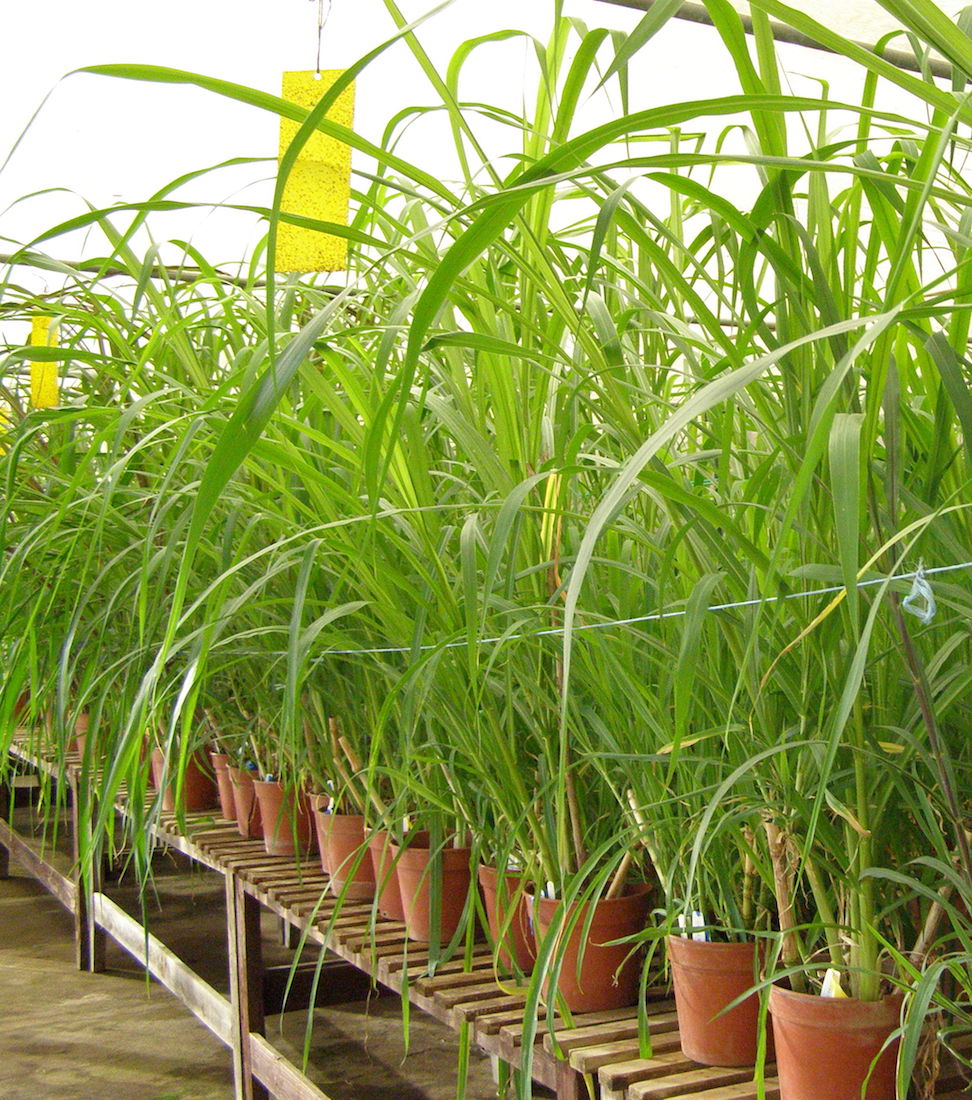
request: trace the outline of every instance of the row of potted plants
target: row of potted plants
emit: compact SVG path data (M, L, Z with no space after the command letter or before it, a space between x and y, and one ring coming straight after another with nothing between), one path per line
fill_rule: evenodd
M904 75L846 45L862 71L861 95L836 109L825 93L788 96L765 16L754 15L755 48L726 4L709 5L739 91L720 99L627 110L629 65L665 43L667 5L625 43L554 12L549 39L532 43L540 75L534 100L466 106L458 93L468 59L507 40L459 45L441 101L456 145L456 183L407 160L399 147L413 115L396 116L382 140L343 135L377 165L355 177L348 278L277 279L271 257L229 274L187 246L170 267L138 236L146 219L165 214L168 191L132 212L88 210L30 244L2 285L7 318L57 313L64 382L59 408L32 411L24 398L29 346L5 349L0 637L0 729L6 737L27 690L23 719L64 753L80 711L91 720L83 761L98 787L81 807L96 843L110 843L108 809L124 783L135 807L127 842L150 873L143 817L161 812L164 798L145 799L144 730L158 730L158 780L179 812L189 791L184 765L215 737L243 792L251 779L311 791L390 833L377 883L409 861L404 819L442 864L467 834L486 863L518 872L534 928L553 920L531 969L532 1001L577 972L563 918L593 927L593 902L624 902L625 881L653 883L656 919L625 930L648 950L681 919L718 937L765 943L760 982L788 978L793 998L774 990L774 1020L803 995L828 1012L844 1000L883 1005L889 984L909 992L897 1084L903 1097L933 1010L958 1023L967 1016L970 868L967 837L969 648L968 519L968 202L961 176L966 108L932 80ZM40 252L80 223L104 238L105 270L68 272L63 286L40 294L20 273L57 266ZM911 33L969 72L964 33L891 0ZM292 110L263 93L186 74L166 74L263 109ZM585 130L577 104L603 83L626 107ZM465 890L466 923L432 938L431 965L472 929L477 893ZM920 556L937 569L935 616L915 576ZM883 81L911 98L911 113L882 106ZM848 998L818 996L825 971L837 970ZM528 933L504 948L526 974ZM101 76L144 80L167 75L128 66ZM501 133L499 153L476 131L482 116ZM523 932L517 905L502 920ZM921 622L902 606L925 600ZM959 993L937 980L946 964Z
M477 881L470 871L486 837L432 840L428 831L412 828L383 829L388 810L375 795L369 807L367 778L346 738L338 736L333 720L330 733L347 758L340 775L341 795L313 795L275 781L253 780L255 767L230 767L226 753L210 752L211 765L197 753L189 759L185 783L166 787L162 806L171 810L176 788L187 811L220 808L223 818L236 821L241 835L263 838L268 854L314 859L315 836L322 867L331 875L331 890L341 901L374 902L377 916L404 922L410 937L420 942L462 942L465 928L476 929L477 911L486 923L500 971L540 983L542 998L576 1014L636 1003L642 983L645 941L655 944L673 917L651 868L659 850L650 841L649 807L639 807L633 789L626 796L647 860L629 850L609 879L600 875L588 893L583 868L575 880L562 879L563 894L523 873L480 866ZM748 1066L758 1061L762 1023L769 1029L767 1059L775 1060L788 1097L859 1096L866 1082L868 1097L892 1097L895 1092L895 1060L902 1001L900 991L871 1002L847 997L836 983L827 998L790 988L790 981L770 987L768 1016L760 1011L760 992L775 968L771 958L781 939L768 926L762 934L725 939L729 927L713 929L685 921L664 938L673 983L684 1055L706 1066ZM164 783L165 756L156 748L152 761L156 786ZM753 835L745 874L754 880L758 843ZM767 845L782 843L777 831L766 829ZM630 873L653 881L626 883ZM539 955L543 969L533 974Z

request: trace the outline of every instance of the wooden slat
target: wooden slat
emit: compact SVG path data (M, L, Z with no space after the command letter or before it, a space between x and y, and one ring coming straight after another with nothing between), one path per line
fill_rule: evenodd
M485 983L480 975L480 982L471 987L460 980L454 985L441 985L435 989L432 995L434 1000L442 1007L450 1009L458 1004L479 999L490 1000L504 995L504 991L493 978L489 978Z
M265 869L257 869L249 866L244 869L248 875L254 875L255 880L265 887L280 885L315 886L323 889L329 886L330 878L322 873L319 866L304 866L299 869L294 862L282 857L272 857L266 857L268 862Z
M476 1036L488 1036L497 1035L502 1031L507 1031L518 1024L522 1032L523 1009L519 1008L515 1010L506 1009L501 1011L484 1015L476 1019L474 1024ZM541 1005L538 1011L538 1021L543 1022L547 1012Z
M525 1004L525 995L505 995L488 1000L481 1000L470 1003L459 1003L453 1008L451 1022L453 1027L457 1028L464 1023L469 1023L482 1016L490 1015L499 1010L507 1010L517 1012L522 1017Z
M635 1066L677 1053L677 1057L683 1058L680 1052L680 1039L677 1031L652 1036L652 1052L650 1060L640 1057L640 1044L638 1038L622 1040L589 1046L580 1047L571 1053L570 1062L579 1072L592 1073L606 1067L605 1073L611 1071L618 1066Z
M363 951L371 951L373 946L376 951L381 952L382 948L393 948L402 946L409 941L404 925L399 925L386 930L376 927L373 931L369 928L363 928L355 934L342 936L341 940L346 950L358 952Z
M546 1049L552 1053L562 1053L567 1054L581 1046L591 1045L637 1037L639 1033L639 1026L635 1008L629 1008L626 1015L613 1021L600 1021L590 1024L584 1023L584 1017L578 1017L578 1026L571 1029L555 1030L554 1035L545 1034L544 1041ZM668 1007L668 1002L661 1002L648 1014L649 1033L653 1035L677 1030L677 1018L673 1006Z
M420 992L427 995L439 989L482 984L487 978L491 978L495 984L503 985L506 989L512 988L510 984L495 978L492 973L492 968L483 967L469 971L463 969L465 965L464 960L454 960L450 963L446 963L431 976L427 975L425 967L408 967L410 976L414 974L413 986Z
M317 900L324 897L336 904L337 899L329 889L328 883L324 882L319 884L293 884L273 885L270 891L275 897L286 900L290 903L301 901Z
M694 1065L691 1069L668 1073L651 1080L635 1083L629 1086L626 1093L628 1100L663 1100L695 1094L704 1094L706 1100L712 1100L713 1091L741 1084L753 1087L753 1067L725 1068Z
M690 1091L674 1094L665 1094L668 1100L757 1100L758 1092L756 1084L751 1081L742 1083L714 1087L703 1092ZM780 1100L780 1091L778 1079L767 1077L765 1081L765 1100ZM640 1095L637 1100L645 1100L663 1094L648 1093ZM628 1092L631 1100L635 1100L635 1093ZM828 1100L821 1096L819 1100Z
M382 955L380 966L389 974L407 968L409 977L426 972L431 954L428 948L409 940L409 948L407 952L395 952ZM480 950L477 947L471 957L473 969L488 963L491 967L492 954L486 950ZM445 973L447 967L462 969L463 961L459 959L451 959L437 965L436 973ZM404 928L404 924L397 927Z

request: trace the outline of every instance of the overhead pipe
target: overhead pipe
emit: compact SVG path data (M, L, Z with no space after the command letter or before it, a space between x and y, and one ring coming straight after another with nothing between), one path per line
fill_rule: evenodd
M928 57L923 64L914 54L907 51L884 48L878 56L899 68L921 73L927 71L937 77L952 79L952 65L941 57ZM819 50L839 56L836 52L788 26L772 20L771 26L775 38L779 41ZM713 22L704 5L686 0L675 14L676 18L712 27ZM601 2L644 11L650 10L658 0L597 0ZM751 18L740 12L740 18L746 32L751 34L753 30ZM871 52L876 52L873 44L862 42L854 43Z

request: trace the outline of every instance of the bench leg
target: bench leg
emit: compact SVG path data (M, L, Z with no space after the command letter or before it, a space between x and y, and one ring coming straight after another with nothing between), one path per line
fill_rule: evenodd
M9 821L12 805L10 780L0 782L0 819ZM0 843L0 879L5 879L9 877L9 850L4 844Z
M280 917L280 931L281 945L288 950L295 950L298 945L300 937L294 925L285 917Z
M262 1084L253 1077L249 1035L253 1033L263 1034L265 1030L262 949L260 934L260 907L258 902L246 893L241 882L232 873L225 875L226 890L231 1002L235 1011L232 1051L234 1083L234 1100L268 1100L269 1094Z
M556 1071L557 1080L556 1087L556 1094L557 1100L587 1100L587 1093L582 1075L572 1068L568 1060L558 1060Z

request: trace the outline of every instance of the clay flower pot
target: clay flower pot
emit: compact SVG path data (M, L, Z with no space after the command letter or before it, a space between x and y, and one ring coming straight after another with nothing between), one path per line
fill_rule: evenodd
M89 727L90 718L87 712L83 712L76 717L74 729L73 747L76 752L83 757L85 753L86 744Z
M249 770L229 766L228 771L233 790L234 814L240 834L245 838L261 838L263 834L259 808L254 791L254 782Z
M698 941L672 934L666 940L673 979L682 1053L688 1058L704 1065L732 1067L754 1064L757 1052L759 999L755 993L727 1012L722 1011L757 982L755 942L728 943Z
M268 781L254 780L253 785L260 812L266 854L278 856L289 856L308 853L311 849L313 838L312 816L307 795L284 787L279 781Z
M188 760L182 784L182 792L185 812L198 812L214 808L217 800L217 790L215 781L204 758L198 753L194 753ZM151 762L153 779L156 789L161 790L165 765L165 755L161 749L152 749ZM175 810L175 784L171 776L162 793L162 807L164 811L171 812Z
M591 902L574 902L561 929L561 935L570 928L557 983L557 990L572 1012L592 1012L631 1005L637 1002L641 963L640 952L633 952L630 944L608 945L611 941L637 933L645 927L650 907L650 884L638 884L629 887L621 897ZM533 904L534 931L538 948L546 935L562 902L558 899L536 897ZM578 957L581 953L581 940L591 904L595 907L578 974ZM549 1004L553 999L547 978L544 993Z
M431 855L428 832L408 834L406 847L399 849L392 845L393 856L398 857L398 879L407 934L415 942L429 943L432 935L431 904ZM446 944L458 929L471 883L470 859L471 848L447 848L440 851L441 885L439 903L439 941Z
M500 934L503 927L507 924L506 932L499 949L499 961L502 966L509 970L513 970L513 960L524 974L531 973L536 957L536 948L530 923L529 906L531 896L521 891L522 876L507 871L502 877L496 868L481 865L478 871L478 880L481 887L490 935L494 944L500 943ZM515 912L510 916L510 904L515 904Z
M228 756L219 752L211 751L209 755L215 772L220 808L222 817L231 821L236 819L236 813L232 781L228 772Z
M874 1003L848 998L830 998L794 992L774 985L770 992L770 1003L782 1100L861 1100L863 1083L870 1073L865 1100L894 1100L896 1062L898 1043L897 1038L877 1057L886 1040L898 1026L903 998L901 994L894 994Z
M318 794L309 796L309 800L317 843L318 853L323 873L330 875L331 871L326 844L326 820L329 816L330 797Z
M377 905L380 915L390 920L404 921L404 914L398 877L398 869L394 862L391 837L387 830L376 830L371 833L368 843L373 868L377 894Z
M322 809L315 807L314 816L325 871L331 875L331 889L334 894L357 900L372 900L376 890L375 875L370 853L365 853L363 858L358 859L365 842L364 827L364 817L359 815L324 813Z

